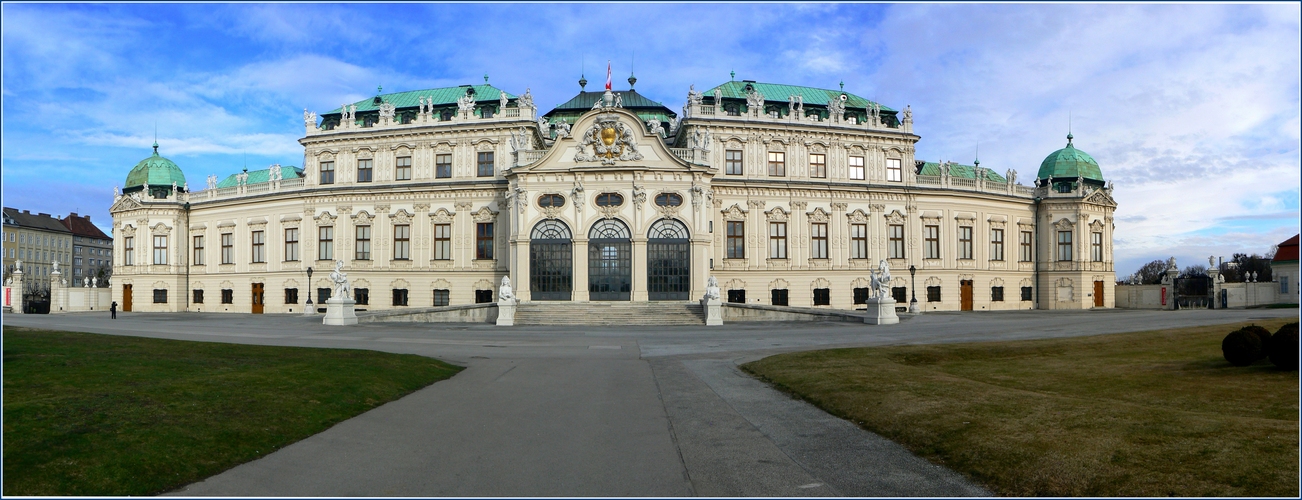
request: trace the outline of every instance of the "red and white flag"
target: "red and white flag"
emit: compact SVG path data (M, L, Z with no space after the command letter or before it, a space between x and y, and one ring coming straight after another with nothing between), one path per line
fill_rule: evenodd
M605 87L606 90L612 90L611 77L611 72L610 63L608 60L607 77Z

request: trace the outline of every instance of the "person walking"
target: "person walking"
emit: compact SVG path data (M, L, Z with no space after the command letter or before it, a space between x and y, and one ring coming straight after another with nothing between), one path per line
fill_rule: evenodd
M111 319L116 319L117 308L117 304L115 301L111 303L110 309L111 315Z

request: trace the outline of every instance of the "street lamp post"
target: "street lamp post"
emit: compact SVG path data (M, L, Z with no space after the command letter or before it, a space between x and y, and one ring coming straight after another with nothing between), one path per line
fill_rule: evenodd
M307 286L306 290L307 294L307 299L305 303L305 307L304 316L312 316L315 312L311 298L312 293L311 278L313 271L312 267L309 266L306 270L307 276Z
M909 269L911 278L911 292L912 296L909 307L909 313L918 313L919 311L918 304L916 298L916 268L914 265L910 265Z

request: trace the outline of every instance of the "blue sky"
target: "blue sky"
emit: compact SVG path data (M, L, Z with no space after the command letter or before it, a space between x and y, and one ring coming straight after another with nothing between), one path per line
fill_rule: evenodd
M898 109L913 106L918 159L971 162L979 144L982 165L1001 171L1015 168L1028 183L1044 156L1064 145L1069 113L1076 146L1092 154L1117 187L1116 273L1122 277L1149 260L1175 255L1185 265L1236 252L1264 252L1299 230L1302 43L1299 4L1234 5L708 4L290 4L3 4L1 171L5 206L57 214L79 211L107 230L112 191L136 162L149 155L156 123L161 153L179 164L196 190L210 173L225 177L244 166L301 165L302 109L320 112L373 95L378 84L397 92L488 81L517 95L528 87L543 110L572 98L585 60L589 86L600 86L607 59L621 88L634 60L638 91L678 110L691 83L704 90L725 81L733 70L739 79L845 89Z

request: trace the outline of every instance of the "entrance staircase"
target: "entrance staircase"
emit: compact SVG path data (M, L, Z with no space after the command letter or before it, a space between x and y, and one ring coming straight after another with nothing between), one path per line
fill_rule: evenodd
M623 325L705 325L704 314L701 304L682 301L630 302L600 302L533 301L518 304L515 319L515 325L589 325L600 326Z

